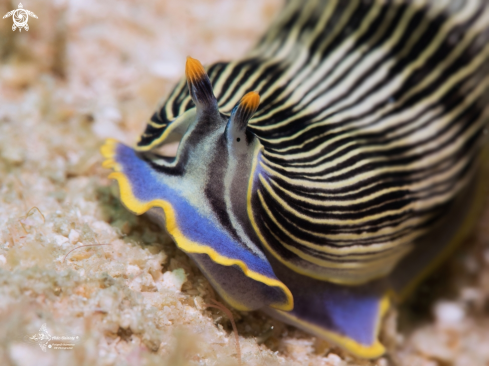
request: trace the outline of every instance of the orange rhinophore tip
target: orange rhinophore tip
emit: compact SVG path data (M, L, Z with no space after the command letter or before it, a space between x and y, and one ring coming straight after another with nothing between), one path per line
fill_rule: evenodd
M240 104L245 108L253 113L256 111L259 105L260 101L260 97L258 93L253 91L248 93L241 99Z
M188 57L187 57L185 74L188 81L192 83L196 82L197 80L201 79L206 75L205 70L201 63L196 59L190 57L190 56Z
M230 119L230 123L234 126L239 129L243 129L247 127L248 122L254 114L258 108L260 101L260 95L256 92L252 91L244 95L232 111Z
M186 72L187 83L190 95L196 105L197 111L212 111L212 113L217 114L218 113L217 102L213 92L211 83L201 63L197 60L190 57L187 57L185 74Z

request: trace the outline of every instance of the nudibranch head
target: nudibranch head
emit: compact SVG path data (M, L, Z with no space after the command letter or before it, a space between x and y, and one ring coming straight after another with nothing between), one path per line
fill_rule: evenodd
M247 93L236 105L229 117L219 111L210 80L199 61L189 57L186 66L186 74L188 89L196 109L184 120L185 130L175 157L165 157L152 152L138 152L112 140L107 142L101 151L107 159L105 166L114 168L115 172L111 176L119 181L122 202L131 210L138 214L148 212L165 227L181 249L191 256L217 290L231 305L242 310L253 310L267 306L288 311L293 308L293 298L289 290L277 277L259 246L252 228L247 219L248 187L254 158L260 147L256 137L246 129L248 122L258 108L260 98L256 92Z
M243 96L233 109L229 117L219 111L217 101L212 89L212 85L204 68L198 60L188 57L185 71L189 93L195 106L195 111L190 118L186 120L187 128L183 137L180 142L178 152L174 160L168 159L168 167L178 167L183 170L195 169L201 172L203 168L198 167L210 166L204 162L205 157L216 156L220 162L217 168L221 171L225 171L226 164L245 166L250 166L250 161L255 150L258 146L258 142L255 137L248 129L248 123L258 108L260 99L258 93L250 92ZM240 195L235 190L234 194Z

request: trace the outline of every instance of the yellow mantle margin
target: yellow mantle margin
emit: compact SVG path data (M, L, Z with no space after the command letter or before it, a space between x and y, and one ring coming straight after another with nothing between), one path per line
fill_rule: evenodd
M146 202L141 201L135 197L132 191L130 182L122 170L121 166L113 160L115 156L116 141L112 139L107 139L106 144L101 147L101 154L107 159L103 164L104 167L116 170L107 177L110 179L116 179L119 185L121 200L128 209L139 215L143 214L153 207L159 207L163 209L165 214L165 221L166 229L181 249L189 253L206 254L216 263L226 266L231 266L235 265L239 267L247 277L272 287L278 287L284 292L288 301L284 304L279 303L275 304L270 304L271 307L285 311L291 311L293 308L293 297L290 291L281 281L269 278L257 272L250 270L243 261L226 257L220 254L212 248L200 243L195 242L187 238L180 230L177 223L175 212L172 205L168 202L164 200L158 199Z

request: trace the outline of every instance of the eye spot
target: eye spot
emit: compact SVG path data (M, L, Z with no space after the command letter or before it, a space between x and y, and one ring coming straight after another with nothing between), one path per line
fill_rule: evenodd
M240 138L239 137L235 140L238 142L240 142Z

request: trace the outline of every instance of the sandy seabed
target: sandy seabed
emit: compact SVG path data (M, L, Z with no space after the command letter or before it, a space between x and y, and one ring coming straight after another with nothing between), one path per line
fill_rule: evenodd
M29 18L29 32L11 31L12 19L2 19L0 27L0 365L38 365L238 365L237 355L230 321L221 311L205 307L217 296L201 273L164 233L143 217L135 217L120 204L98 150L107 136L133 145L159 100L166 96L184 71L185 57L190 55L206 63L237 58L254 44L283 2L278 0L258 1L200 1L164 0L51 1L31 0L22 4L39 18ZM391 310L384 321L381 337L389 353L377 361L358 360L325 342L258 313L232 312L237 322L243 365L464 365L489 365L489 263L488 208L472 236L452 259L423 284L408 303ZM44 323L55 347L43 351L35 337ZM16 2L0 0L1 15L18 7Z

